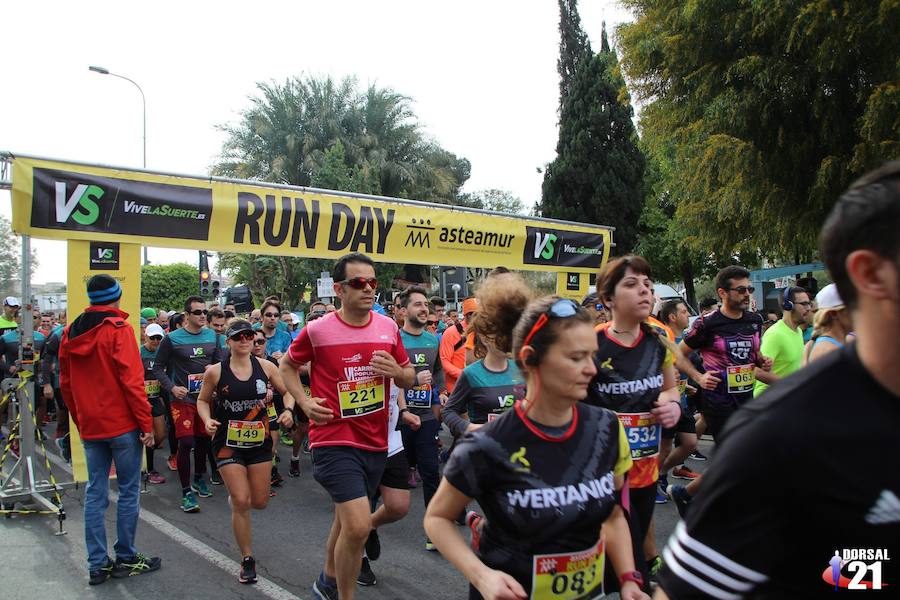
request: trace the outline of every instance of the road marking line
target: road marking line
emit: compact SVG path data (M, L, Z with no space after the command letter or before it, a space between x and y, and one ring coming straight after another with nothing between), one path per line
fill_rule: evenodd
M156 514L142 507L140 511L140 519L163 534L169 537L217 567L233 576L240 571L240 564L204 543L172 525ZM303 600L298 596L259 575L257 583L249 587L260 592L274 600ZM50 461L72 475L72 471L68 464L53 453L47 453ZM118 493L110 489L109 497L112 502L118 502Z

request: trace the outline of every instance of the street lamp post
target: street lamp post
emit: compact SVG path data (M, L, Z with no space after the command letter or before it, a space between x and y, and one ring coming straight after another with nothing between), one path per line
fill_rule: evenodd
M136 87L140 93L142 98L143 132L143 167L145 170L147 165L146 156L146 102L144 93L142 89L136 82L129 78L121 75L110 72L108 69L98 66L89 66L89 70L104 75L108 75L128 81ZM143 262L145 265L149 264L148 258L147 247L143 245Z

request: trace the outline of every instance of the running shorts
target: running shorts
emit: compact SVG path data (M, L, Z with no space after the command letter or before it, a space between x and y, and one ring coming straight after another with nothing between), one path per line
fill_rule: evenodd
M180 438L194 436L208 436L202 421L197 412L196 404L192 404L174 400L171 403L171 413L175 428L176 439Z
M401 451L387 458L386 465L380 481L380 485L386 487L394 489L407 490L411 489L409 483L409 466L405 451Z
M696 433L696 424L692 415L687 413L687 411L683 411L679 420L673 428L669 429L663 429L662 436L665 439L674 439L676 433Z
M154 417L164 416L167 412L165 404L161 396L158 396L152 399L148 399L151 407L151 416Z
M331 496L335 503L341 503L360 498L373 498L385 469L387 458L386 452L373 452L349 446L316 446L312 451L313 475L315 479Z
M213 451L217 464L217 468L232 464L237 464L245 467L254 464L272 461L272 452L273 446L271 438L267 438L261 446L254 448L237 449L228 447L224 443L213 447Z

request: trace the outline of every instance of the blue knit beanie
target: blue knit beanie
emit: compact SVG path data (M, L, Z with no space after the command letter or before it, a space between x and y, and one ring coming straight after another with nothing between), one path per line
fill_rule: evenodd
M87 294L92 305L102 305L111 303L119 299L123 293L120 285L117 280L110 276L105 274L99 274L94 276L88 281L87 288Z

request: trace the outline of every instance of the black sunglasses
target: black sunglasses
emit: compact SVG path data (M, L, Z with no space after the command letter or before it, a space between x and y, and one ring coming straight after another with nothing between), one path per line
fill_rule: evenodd
M280 316L278 313L266 313L262 316L267 317L274 317L276 318Z
M230 338L231 340L240 341L249 340L253 340L256 336L255 332L251 331L240 331L233 334Z
M254 341L254 345L259 346L265 345L266 344L266 340L264 339L255 339Z
M377 288L377 278L354 277L356 278L347 279L339 282L343 285L347 285L352 288L358 290L363 290L368 285L373 290Z
M148 339L156 341L161 341L163 338L163 336L155 335L153 336L149 336L149 338Z
M430 320L426 322L427 326L436 326L438 323L438 321L432 321Z
M727 292L728 291L735 291L742 295L748 293L748 292L752 294L757 289L753 286L739 286L734 288L728 288Z
M195 316L206 315L208 314L208 310L204 309L198 309L190 311L189 312L190 314Z

